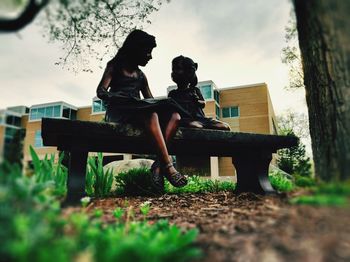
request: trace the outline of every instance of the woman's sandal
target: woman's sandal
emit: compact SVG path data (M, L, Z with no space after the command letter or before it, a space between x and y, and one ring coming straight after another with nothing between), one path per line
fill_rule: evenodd
M164 175L170 183L171 184L175 187L182 187L188 184L186 183L188 182L186 176L177 171L173 173L169 173L169 169L174 166L173 165L172 163L169 163L163 167L162 170Z
M161 174L160 169L160 164L158 160L155 160L151 167L151 180L154 187L158 192L159 193L163 193L164 191L164 176ZM158 168L158 172L157 170Z

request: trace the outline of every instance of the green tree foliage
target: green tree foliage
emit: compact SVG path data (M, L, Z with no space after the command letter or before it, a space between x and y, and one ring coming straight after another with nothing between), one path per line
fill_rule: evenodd
M297 146L286 149L282 149L278 151L278 167L284 171L290 174L305 176L310 176L311 174L311 167L310 158L306 156L305 145L299 142ZM292 136L296 136L295 135L292 130L288 133L285 134L287 135Z
M148 16L159 8L162 2L158 0L76 0L72 1L62 0L51 1L45 10L45 16L41 21L46 33L50 40L62 43L65 54L57 64L63 65L69 62L75 61L78 65L87 65L91 56L100 61L108 54L113 56L127 34L133 29L137 27L142 29L142 25L151 23ZM83 66L82 71L92 71Z
M286 85L286 89L292 90L297 89L304 88L304 77L301 57L298 40L298 34L296 26L296 19L294 11L291 11L290 16L290 20L289 18L288 24L285 28L285 39L287 46L282 49L282 56L281 58L283 63L287 65L289 70L288 75L289 73L289 82L287 87Z
M278 150L278 158L277 162L279 168L286 172L290 174L304 176L311 176L311 167L310 158L306 154L305 146L300 140L298 145L294 147ZM307 117L302 114L297 114L289 111L286 115L278 118L279 126L279 134L282 135L295 136L309 140L308 124Z
M38 20L39 24L43 26L43 35L53 42L61 43L64 54L56 64L63 66L69 64L69 67L77 71L86 71L91 72L88 66L91 58L101 61L108 54L109 56L114 55L127 34L132 30L136 28L142 29L143 25L150 24L149 15L158 10L164 1L168 2L171 0L48 0L38 1L32 0L28 1L27 6L23 7L25 4L19 0L6 0L7 6L21 6L24 10L16 19L2 19L0 16L0 31L16 31L32 21L35 17L37 13L41 13ZM37 2L41 2L40 6Z

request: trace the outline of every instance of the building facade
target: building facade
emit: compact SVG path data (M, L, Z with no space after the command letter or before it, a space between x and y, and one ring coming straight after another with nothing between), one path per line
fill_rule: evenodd
M204 109L205 115L228 123L233 131L240 132L246 132L266 134L277 134L275 115L269 94L267 85L263 83L249 85L228 87L219 89L212 80L199 82L198 85L206 101L206 105ZM23 107L15 107L0 111L0 157L4 158L14 136L15 131L21 128L25 130L23 153L24 157L23 160L25 165L31 161L29 146L33 146L41 159L47 154L54 154L58 153L55 147L44 147L41 136L41 121L42 117L49 117L76 120L93 121L100 121L104 118L105 110L103 103L97 98L93 98L91 106L78 107L62 102L49 103L34 105L29 108ZM177 163L180 169L186 169L185 172L195 172L216 179L222 177L231 177L235 175L235 171L230 158L220 157L209 157L177 156ZM131 159L132 156L124 154L119 154L115 157L109 155L105 157L112 159ZM168 92L177 86L168 86Z
M0 110L0 162L4 161L3 160L11 158L11 154L13 153L13 150L16 150L15 146L21 147L22 140L25 133L25 128L26 124L25 119L29 112L29 108L24 106L18 106L14 107L9 107L3 110Z

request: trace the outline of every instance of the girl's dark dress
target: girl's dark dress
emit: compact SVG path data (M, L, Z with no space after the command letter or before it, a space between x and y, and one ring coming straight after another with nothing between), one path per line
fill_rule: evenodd
M176 89L169 92L168 97L176 101L184 110L188 112L188 114L184 115L180 113L181 117L181 125L186 126L189 122L196 121L200 122L205 128L211 128L217 121L211 118L206 117L202 108L205 106L198 103L199 100L204 101L204 99L199 88L195 87L191 87L184 89Z
M157 99L153 98L141 99L140 94L141 89L147 84L146 79L142 71L138 69L136 78L127 76L121 73L116 77L113 77L111 82L109 92L103 88L99 88L97 92L98 97L104 101L107 108L105 117L107 122L115 122L125 124L131 124L140 127L144 126L145 117L155 111L163 117L170 117L171 113L178 112L182 114L186 114L182 108L172 99Z

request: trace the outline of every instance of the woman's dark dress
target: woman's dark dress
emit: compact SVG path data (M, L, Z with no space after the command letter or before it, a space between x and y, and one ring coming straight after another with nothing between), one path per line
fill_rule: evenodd
M136 78L127 76L121 73L112 78L110 85L110 88L107 92L103 87L99 87L97 91L97 96L105 103L107 108L105 117L107 122L113 122L129 124L137 126L144 126L145 117L155 111L163 117L170 117L171 113L178 112L182 114L186 114L182 108L178 106L174 100L170 99L155 99L153 98L141 99L140 94L142 88L147 84L146 79L142 71L138 69Z
M182 115L180 112L181 118L181 126L187 126L189 122L196 121L200 122L204 128L212 128L218 122L214 119L206 117L202 108L205 106L198 103L199 100L204 101L204 99L199 88L195 87L191 87L184 89L176 89L169 92L168 97L174 100L184 109L188 112L188 115Z

